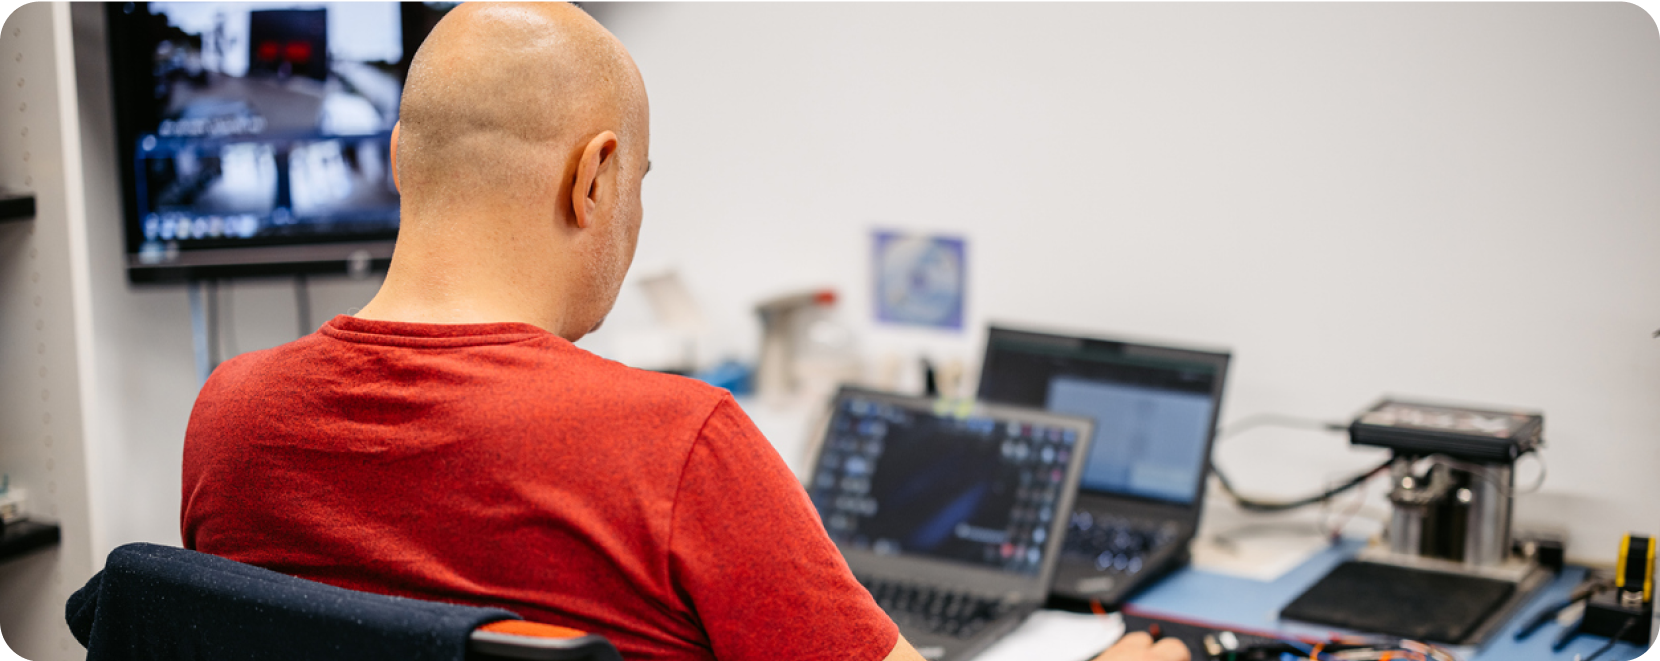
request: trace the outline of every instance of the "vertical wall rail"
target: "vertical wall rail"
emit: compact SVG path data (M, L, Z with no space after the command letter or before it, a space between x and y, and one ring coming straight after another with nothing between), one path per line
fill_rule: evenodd
M30 191L36 196L34 220L0 224L0 469L27 492L30 517L58 522L62 528L61 545L0 564L0 634L9 648L32 661L84 658L84 652L70 636L62 613L66 598L88 578L95 567L85 435L92 348L85 209L81 175L78 115L68 4L37 3L21 7L7 17L0 33L0 86L0 188Z

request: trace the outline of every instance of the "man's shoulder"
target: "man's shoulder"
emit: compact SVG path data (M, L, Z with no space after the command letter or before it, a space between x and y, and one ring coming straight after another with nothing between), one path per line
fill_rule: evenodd
M597 404L640 413L644 409L678 409L682 412L708 416L722 401L732 397L728 391L689 377L634 368L572 346L569 364L577 367L578 379L560 378L566 376L550 370L544 381L549 388L579 397L588 396L601 400Z
M266 379L294 375L294 368L306 366L309 360L302 355L307 353L307 347L318 336L312 335L272 347L238 354L215 366L203 390L204 395L220 388L245 384L251 379Z
M407 397L452 396L459 391L474 390L464 400L474 407L493 408L493 403L511 404L521 415L547 415L568 420L623 419L674 427L699 426L732 397L728 391L688 377L633 368L555 338L505 344L445 350L438 354L422 349L372 347L373 360L365 360L358 345L316 334L285 344L236 356L217 367L202 391L199 400L244 399L241 395L257 391L266 403L285 399L283 393L306 393L306 399L361 396L365 387L379 390L382 398L394 395L380 386L396 390L415 387L400 394Z

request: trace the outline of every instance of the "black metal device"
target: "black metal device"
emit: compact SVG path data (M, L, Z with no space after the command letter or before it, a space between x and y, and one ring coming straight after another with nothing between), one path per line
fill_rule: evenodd
M1641 645L1648 645L1652 613L1652 603L1635 606L1620 602L1619 590L1602 592L1592 595L1588 602L1578 633L1600 636Z
M1593 661L1621 640L1639 645L1648 645L1652 639L1654 618L1653 589L1655 565L1655 541L1651 537L1627 533L1622 540L1613 578L1592 576L1568 600L1548 607L1540 612L1517 632L1516 638L1521 639L1531 635L1561 613L1583 601L1585 608L1576 623L1561 630L1553 644L1553 649L1559 651L1580 635L1585 634L1609 638L1608 642L1583 660Z
M1649 643L1652 623L1655 546L1655 540L1647 536L1628 533L1623 537L1618 556L1613 588L1594 593L1588 601L1584 618L1579 628L1580 632L1643 645Z
M1542 445L1543 417L1537 412L1488 410L1384 399L1359 416L1350 425L1351 444L1389 448L1401 454L1421 456L1437 454L1472 462L1510 462Z
M1360 414L1349 426L1352 444L1392 449L1390 499L1393 509L1387 533L1388 545L1367 549L1357 559L1338 567L1298 598L1281 615L1287 619L1459 645L1481 646L1547 582L1550 572L1540 565L1540 554L1519 555L1513 547L1514 464L1517 458L1542 446L1543 416L1537 412L1489 409L1384 399Z
M1512 553L1517 556L1530 559L1554 573L1560 574L1565 566L1565 536L1560 533L1537 531L1513 533L1512 546Z

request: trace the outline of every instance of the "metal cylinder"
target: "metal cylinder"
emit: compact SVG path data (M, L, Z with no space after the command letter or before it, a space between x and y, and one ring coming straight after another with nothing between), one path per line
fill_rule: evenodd
M1415 508L1405 507L1397 504L1392 509L1389 531L1390 548L1393 553L1415 556L1420 554L1423 512ZM1397 456L1391 467L1391 477L1393 481L1393 488L1400 488L1404 480L1413 478L1413 458Z
M1513 471L1510 465L1487 465L1470 473L1474 477L1469 486L1472 498L1468 506L1466 525L1464 563L1477 566L1494 566L1500 564L1508 557L1511 540L1511 495L1513 484Z

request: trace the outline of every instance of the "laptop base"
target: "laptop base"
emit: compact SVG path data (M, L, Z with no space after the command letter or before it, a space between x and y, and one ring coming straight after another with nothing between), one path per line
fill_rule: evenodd
M1132 580L1121 581L1108 591L1095 593L1083 593L1073 590L1062 590L1058 582L1051 590L1044 608L1082 613L1095 611L1097 607L1107 612L1119 611L1128 602L1173 572L1190 564L1191 558L1184 543L1181 553L1144 571ZM1063 569L1068 558L1062 558Z

